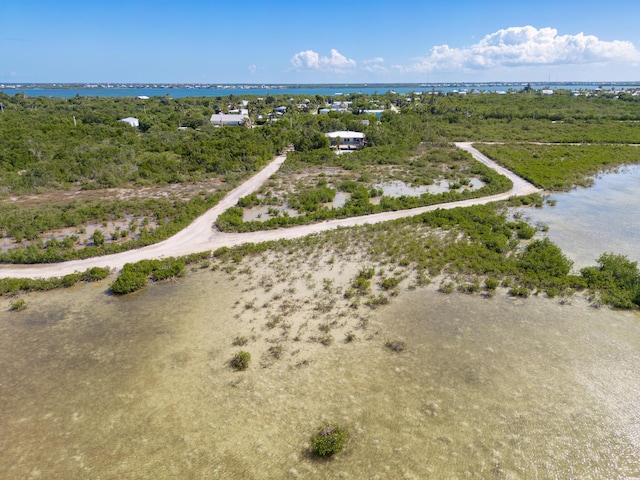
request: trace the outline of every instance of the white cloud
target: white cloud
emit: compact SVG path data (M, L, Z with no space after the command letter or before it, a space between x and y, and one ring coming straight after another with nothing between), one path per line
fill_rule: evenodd
M363 66L363 70L368 72L375 73L381 73L388 72L388 68L385 67L381 65L373 64L375 65L368 65L364 67Z
M257 72L257 66L254 64L252 64L248 66L248 70L249 74L253 75L254 74Z
M464 48L452 48L447 45L434 46L428 54L413 65L401 68L405 71L450 71L457 70L468 71L504 67L538 66L545 65L570 65L604 63L625 61L635 63L640 61L640 53L631 42L616 40L611 42L599 40L596 36L580 33L576 35L558 35L557 29L549 28L537 29L531 26L510 27L488 35L474 45Z
M384 58L380 57L374 57L376 58L367 59L362 61L362 63L366 65L380 63L384 63Z
M331 57L321 56L316 52L312 50L301 51L295 54L291 59L291 63L296 70L318 70L338 72L354 69L356 66L356 61L348 58L341 54L335 49L331 49Z

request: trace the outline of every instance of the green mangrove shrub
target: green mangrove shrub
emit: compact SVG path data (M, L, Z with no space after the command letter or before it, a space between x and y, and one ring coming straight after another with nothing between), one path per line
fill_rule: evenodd
M0 279L0 295L14 295L19 292L40 291L44 291L62 287L68 287L82 281L88 282L101 280L107 277L110 272L109 268L95 267L85 271L66 275L62 277L56 277L45 279L11 278L4 278Z
M348 432L347 428L334 423L326 423L317 429L316 433L311 437L311 445L314 452L321 457L329 457L341 451L347 439Z
M10 302L10 310L13 311L20 311L25 309L27 305L26 301L24 300L25 299L20 297L15 299Z
M149 279L156 281L180 276L184 274L186 265L202 261L206 261L210 256L211 252L204 252L185 256L178 259L172 257L164 260L144 260L134 263L125 264L119 275L110 287L111 292L115 294L125 294L133 292L146 286Z
M626 256L609 253L604 253L598 259L598 266L582 268L581 275L586 281L588 288L601 292L603 302L617 308L638 308L640 304L640 274L637 263L629 260Z
M232 357L229 362L230 366L234 369L238 371L242 371L248 368L250 363L251 357L250 353L245 351L237 351Z

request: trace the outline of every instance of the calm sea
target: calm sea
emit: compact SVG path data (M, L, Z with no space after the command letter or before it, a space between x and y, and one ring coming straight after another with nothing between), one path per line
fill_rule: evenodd
M615 172L610 172L596 176L593 186L586 188L578 188L569 192L557 193L549 197L557 202L554 206L545 205L542 209L525 208L521 210L532 223L540 223L549 226L548 236L574 261L575 270L596 264L596 259L603 253L613 253L625 255L632 261L640 262L640 248L637 241L640 236L640 211L637 206L640 195L640 165L631 165L618 168Z
M83 96L104 97L170 96L174 98L200 96L256 95L260 96L273 95L313 95L332 96L355 93L374 94L382 94L392 91L399 93L442 91L448 92L457 91L508 91L509 89L520 90L526 87L526 83L466 84L420 84L399 86L391 84L361 85L304 85L247 87L241 86L198 87L192 86L129 86L65 87L48 88L31 85L0 85L0 91L8 94L23 93L30 97L51 97L68 98L77 95ZM600 87L605 90L634 89L640 88L640 85L621 84L574 83L545 85L537 84L531 87L535 89L544 89L593 90Z

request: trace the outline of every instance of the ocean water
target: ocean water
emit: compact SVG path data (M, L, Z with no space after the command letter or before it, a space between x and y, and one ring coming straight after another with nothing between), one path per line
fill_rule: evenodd
M513 83L477 84L421 84L396 86L392 84L360 85L333 85L329 86L315 85L256 86L248 87L239 86L201 87L172 86L160 87L141 86L135 85L128 87L115 86L90 88L84 87L46 88L35 86L17 85L0 85L0 91L11 95L21 92L30 97L52 97L69 98L76 95L85 96L112 97L131 96L169 96L175 98L197 96L226 96L231 95L240 96L255 95L259 96L276 95L306 95L339 96L339 94L361 93L368 94L383 94L391 90L400 93L442 91L446 92L479 90L484 91L506 91L510 89L521 90L526 86L526 82ZM596 83L567 83L548 86L551 88L558 88L574 90L592 90L601 85ZM615 86L602 84L603 89L608 90L622 88L640 88L640 86L627 84L623 86ZM531 87L539 90L548 87L544 85L536 84Z
M622 167L613 172L602 174L596 177L591 187L575 189L569 192L553 194L549 197L556 202L555 206L546 205L542 208L519 209L529 221L549 226L547 234L573 261L576 269L596 264L596 259L603 253L613 253L626 255L629 259L640 263L640 207L640 165Z
M640 472L640 417L636 403L640 395L640 319L636 313L594 309L578 299L563 305L545 298L513 299L437 293L435 287L401 292L388 306L359 313L370 322L366 334L358 329L356 342L337 341L328 348L304 341L286 345L286 357L263 369L256 360L247 372L233 372L225 363L234 349L232 340L243 327L267 342L272 334L262 328L261 308L238 315L234 305L255 294L245 290L248 284L220 271L196 272L177 282L156 284L137 294L123 297L106 296L104 283L29 295L27 309L18 313L0 312L0 478L8 480L28 478L103 479L129 478L320 479L429 479L636 478ZM347 424L351 433L345 450L329 461L314 458L309 449L309 436L324 420ZM385 339L406 339L407 348L398 354L384 347ZM253 340L244 348L256 354Z

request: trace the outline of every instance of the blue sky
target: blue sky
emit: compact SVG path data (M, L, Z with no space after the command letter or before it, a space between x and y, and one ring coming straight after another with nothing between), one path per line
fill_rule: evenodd
M451 0L437 2L406 0L389 1L237 0L216 1L114 0L0 0L0 83L50 82L203 83L344 83L510 81L640 81L640 2L628 0L591 1L521 2Z

